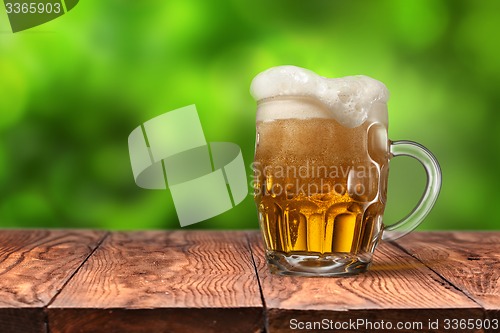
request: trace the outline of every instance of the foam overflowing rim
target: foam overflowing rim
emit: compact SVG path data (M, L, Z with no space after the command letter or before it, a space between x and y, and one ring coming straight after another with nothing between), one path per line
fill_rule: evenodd
M353 128L359 126L367 119L375 103L387 103L389 96L389 92L383 83L370 77L361 75L338 78L328 78L320 76L309 70L294 66L278 66L269 69L257 75L251 83L250 92L259 105L267 101L271 101L275 98L292 96L299 97L309 97L315 99L325 106L330 117L335 119L344 126ZM304 110L299 114L291 114L289 118L308 118L308 110ZM272 111L268 111L267 118L272 120L273 116ZM282 119L283 109L279 113Z

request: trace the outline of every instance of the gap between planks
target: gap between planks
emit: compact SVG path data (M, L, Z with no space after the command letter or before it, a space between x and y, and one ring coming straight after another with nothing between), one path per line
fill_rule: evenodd
M50 300L43 308L46 316L46 321L48 324L48 319L47 312L48 308L55 300L58 296L80 270L83 266L102 244L105 240L111 233L110 231L105 231L105 233L94 249L90 252L75 270L70 276L63 284L61 287Z
M410 251L405 248L399 244L395 241L390 241L389 243L400 250L409 255L425 266L445 281L456 290L461 293L475 303L484 310L485 310L483 306L475 299L471 296L464 290L462 290L466 288L460 288L450 279L446 278L445 274L440 273L439 270L435 269L428 265L421 259Z

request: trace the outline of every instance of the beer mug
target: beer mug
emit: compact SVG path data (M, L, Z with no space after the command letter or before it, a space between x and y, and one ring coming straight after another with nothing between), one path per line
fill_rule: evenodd
M258 75L252 82L251 93L257 101L256 141L254 165L254 197L257 205L260 227L265 243L267 261L272 272L288 275L334 276L355 274L366 271L371 263L375 247L381 239L392 240L403 236L418 226L429 212L437 199L441 184L441 174L439 164L431 152L419 144L409 141L390 141L387 137L388 116L387 107L388 91L382 83L366 76L326 79L300 67L282 66L270 69ZM382 223L386 201L389 160L397 156L410 156L421 162L427 174L427 184L423 196L410 214L400 221L389 225Z

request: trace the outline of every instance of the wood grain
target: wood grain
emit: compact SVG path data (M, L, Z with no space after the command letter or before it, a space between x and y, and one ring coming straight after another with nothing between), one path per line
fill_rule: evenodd
M106 232L94 231L70 230L0 230L0 332L46 332L46 316L44 312L44 308L62 288L83 262L92 252L104 236Z
M248 244L244 232L181 231L164 232L160 231L113 233L84 265L48 308L49 326L51 332L202 332L260 332L263 327L263 308L258 284Z
M0 333L60 332L261 332L267 327L269 332L289 332L291 318L301 322L328 321L332 324L362 319L365 325L352 329L348 327L344 332L371 331L366 325L379 323L420 322L423 328L394 329L390 332L451 332L443 330L443 319L499 319L500 232L439 232L413 233L393 243L379 244L370 272L352 277L332 278L306 278L271 275L264 260L262 241L258 232L184 231L113 232L106 237L106 232L74 230L2 230L0 234ZM438 329L428 328L429 321L440 320ZM460 332L497 332L479 329ZM300 330L307 333L318 330Z
M252 246L253 256L257 266L267 313L268 332L290 332L290 320L307 321L324 319L339 322L361 319L372 321L389 321L396 325L399 320L421 321L425 332L441 331L427 328L428 320L442 320L446 318L483 318L483 311L478 305L420 262L393 245L386 243L380 244L374 258L374 263L369 272L355 276L338 278L308 278L272 275L265 264L262 241L258 235L252 235ZM416 329L400 329L393 332L412 332ZM355 332L359 330L348 329L344 332Z
M500 232L420 232L411 234L396 242L399 246L436 272L487 310L487 318L500 318Z

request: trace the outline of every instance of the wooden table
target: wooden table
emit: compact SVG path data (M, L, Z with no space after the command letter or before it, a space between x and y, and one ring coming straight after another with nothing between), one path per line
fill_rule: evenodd
M82 230L0 230L0 332L93 332L296 332L329 331L320 329L298 330L320 324L325 328L346 328L341 332L499 332L493 326L500 316L500 232L422 232L410 234L397 242L379 244L370 272L356 276L339 278L303 278L271 275L266 266L260 235L255 231L160 231L114 232ZM452 329L456 325L478 325L471 329Z

